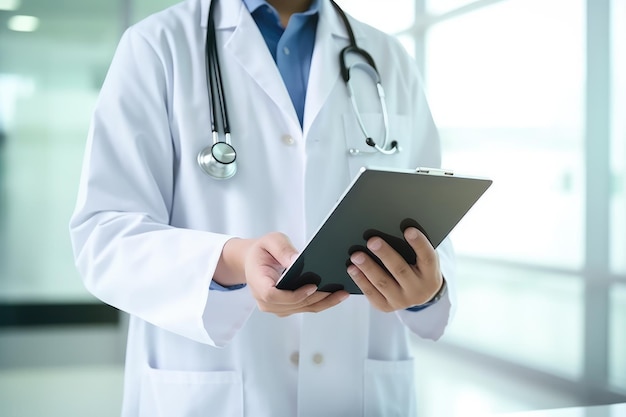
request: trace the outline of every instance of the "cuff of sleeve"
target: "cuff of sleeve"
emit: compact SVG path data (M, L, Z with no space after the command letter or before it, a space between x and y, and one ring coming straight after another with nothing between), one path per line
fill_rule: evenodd
M210 283L210 290L223 291L228 291L237 290L245 287L247 285L245 284L238 284L230 286L223 286L220 284L212 280Z
M219 291L209 292L203 316L204 327L211 338L212 345L216 347L221 348L227 345L244 325L256 307L256 301L252 296L248 287L244 286L241 290L235 291Z

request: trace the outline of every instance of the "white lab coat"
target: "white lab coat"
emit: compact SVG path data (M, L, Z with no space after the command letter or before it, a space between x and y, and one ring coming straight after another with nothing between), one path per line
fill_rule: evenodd
M318 314L300 314L282 318L259 311L248 288L223 292L208 289L223 245L231 236L256 237L271 231L284 232L301 249L361 165L391 165L396 167L439 166L440 158L438 139L417 71L397 41L361 23L351 20L359 44L375 58L387 93L392 138L398 140L404 151L391 157L376 153L358 157L348 156L347 148L369 150L352 112L344 84L339 75L338 53L348 43L344 25L327 1L323 1L311 65L303 127L300 125L285 86L259 31L241 0L220 0L216 10L219 50L232 128L232 140L237 152L238 172L232 179L219 181L206 176L196 164L197 152L211 142L204 48L208 0L188 0L132 26L122 38L98 100L89 134L78 200L70 227L77 265L86 286L96 297L130 314L123 416L252 416L256 417L333 416L412 416L415 412L414 364L407 340L407 328L424 338L438 339L449 321L455 285L451 248L446 240L438 250L449 293L436 305L419 312L382 313L371 308L364 296L352 296L339 306ZM362 110L372 132L380 132L380 108L370 79L362 78Z

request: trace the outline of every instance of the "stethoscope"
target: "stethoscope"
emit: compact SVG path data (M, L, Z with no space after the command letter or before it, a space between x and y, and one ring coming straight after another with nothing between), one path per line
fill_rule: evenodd
M397 141L389 141L389 122L385 96L380 77L374 61L370 54L357 46L355 37L351 26L346 15L334 0L330 0L332 4L342 19L349 36L350 44L341 50L339 58L340 62L340 71L347 88L353 110L367 145L382 154L391 155L400 151ZM216 179L229 179L237 172L236 152L231 143L231 135L223 84L217 51L216 31L213 17L214 9L217 0L212 0L208 11L207 31L205 48L207 85L212 109L210 117L213 144L204 148L197 154L197 161L202 170L207 174ZM382 144L375 142L369 134L363 121L357 104L353 86L350 81L350 70L358 67L371 77L375 83L382 111L384 134ZM363 58L366 62L356 62L346 65L346 57L350 52ZM220 108L222 128L224 132L224 140L220 141L217 123L217 108ZM356 148L352 148L347 151L352 155L357 155L363 152Z

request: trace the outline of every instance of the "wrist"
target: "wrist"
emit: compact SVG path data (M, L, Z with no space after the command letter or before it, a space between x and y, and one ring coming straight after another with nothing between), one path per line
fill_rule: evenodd
M223 246L219 261L214 273L213 280L220 285L224 287L228 287L240 285L246 283L245 272L245 260L247 252L254 242L254 239L244 239L235 237L228 240Z
M407 308L407 310L412 311L419 311L424 309L435 304L442 298L447 294L447 284L445 278L446 277L442 277L442 281L441 285L439 289L427 302Z

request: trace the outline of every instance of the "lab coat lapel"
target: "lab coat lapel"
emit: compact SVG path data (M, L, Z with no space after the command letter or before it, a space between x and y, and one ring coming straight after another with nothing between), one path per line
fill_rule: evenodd
M314 50L312 58L307 90L303 127L304 134L306 135L311 126L340 79L339 58L340 51L349 43L346 30L339 16L330 2L322 1L317 30Z
M279 71L270 53L256 24L241 0L223 0L218 3L216 12L217 20L216 26L219 33L231 29L233 33L225 39L225 50L276 104L286 117L299 126L298 118Z

